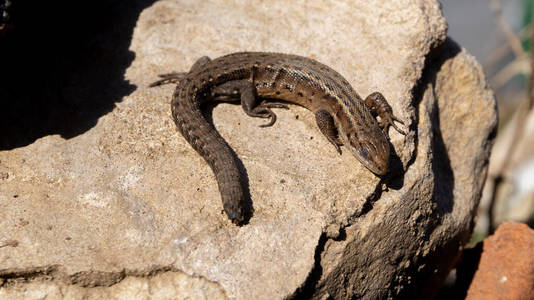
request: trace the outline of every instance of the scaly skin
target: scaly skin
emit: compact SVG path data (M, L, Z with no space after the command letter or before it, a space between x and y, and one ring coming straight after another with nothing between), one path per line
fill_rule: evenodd
M213 60L203 57L197 61L188 73L173 73L160 76L164 78L150 86L176 82L177 86L171 104L173 118L180 132L192 146L208 163L216 176L225 212L234 223L241 224L245 221L243 181L232 150L211 124L206 121L201 112L201 104L211 101L229 101L240 100L244 111L250 116L271 119L264 126L271 126L276 120L276 116L270 108L288 108L283 104L264 101L260 99L278 99L303 106L315 113L317 124L320 130L341 154L341 145L345 145L362 164L375 174L382 175L387 174L390 152L387 130L390 125L403 134L393 121L402 122L393 115L391 107L379 92L372 93L364 101L341 75L327 66L312 59L294 55L260 52L246 52L227 55ZM380 123L372 116L372 109L380 116Z

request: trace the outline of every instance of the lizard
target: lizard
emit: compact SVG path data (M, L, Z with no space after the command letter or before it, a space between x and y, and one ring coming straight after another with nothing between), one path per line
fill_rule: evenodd
M345 145L361 164L378 176L387 175L390 152L388 129L391 125L401 134L406 135L393 121L405 124L394 115L385 97L379 92L375 92L362 99L343 76L329 67L313 59L297 55L267 52L237 52L214 59L204 56L197 60L188 72L161 74L159 80L149 85L151 87L172 83L177 84L171 100L171 110L173 119L179 131L189 143L204 159L214 172L225 211L228 217L234 224L241 225L245 222L245 218L243 178L239 170L235 155L230 147L210 123L202 115L201 106L208 102L231 101L239 101L245 113L249 116L270 119L260 127L272 126L276 121L276 115L271 108L289 108L285 103L271 101L278 100L303 106L315 114L316 123L320 131L341 155L341 146Z

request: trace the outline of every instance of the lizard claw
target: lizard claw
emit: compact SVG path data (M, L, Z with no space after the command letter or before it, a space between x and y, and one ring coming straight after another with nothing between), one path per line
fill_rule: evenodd
M272 102L262 101L254 110L258 112L262 110L263 114L262 117L271 119L268 123L260 125L260 127L269 127L273 125L276 122L277 118L276 114L270 109L272 108L276 108L289 109L289 107L285 104Z
M268 123L260 125L260 127L269 127L273 125L276 122L277 118L276 114L270 110L271 109L265 107L264 109L268 111L268 113L266 113L265 118L270 118L270 121Z
M337 152L341 155L342 155L342 151L340 146L344 145L338 137L327 136L328 141L330 141L334 147L335 147Z
M340 145L338 144L334 144L335 147L337 151L340 155L342 155L342 151Z
M389 137L388 129L391 126L398 132L403 135L407 134L397 126L394 121L396 121L403 125L404 125L404 122L393 115L387 115L386 117L381 119L379 123L380 126L386 135Z

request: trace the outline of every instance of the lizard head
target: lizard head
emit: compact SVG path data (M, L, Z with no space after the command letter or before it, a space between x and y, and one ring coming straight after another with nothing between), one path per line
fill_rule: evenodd
M388 142L381 129L375 138L369 139L362 139L358 138L359 135L357 131L351 132L347 138L349 143L349 148L351 152L364 166L377 175L385 175L388 170L389 159L390 151Z
M372 122L363 128L363 126L353 127L345 132L341 131L341 137L344 143L361 164L377 175L385 175L388 171L390 151L390 145L385 135L376 122Z

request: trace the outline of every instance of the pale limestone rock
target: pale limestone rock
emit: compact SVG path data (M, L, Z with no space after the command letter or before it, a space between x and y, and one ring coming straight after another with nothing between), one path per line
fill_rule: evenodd
M120 285L132 295L147 292L143 285L162 273L179 271L180 278L161 282L157 287L181 293L180 286L191 286L192 293L208 281L226 297L238 299L279 299L290 296L379 298L420 294L431 295L454 263L459 249L468 239L483 182L496 118L494 101L477 63L450 41L436 50L445 40L446 25L436 1L375 1L327 2L312 1L158 1L141 13L130 46L136 57L124 76L138 87L87 132L69 139L48 135L27 146L0 153L0 209L0 241L17 241L16 246L0 247L0 278L5 278L2 297L25 285L20 279L32 277L38 282L27 288L55 293L58 288L69 289L74 297L99 294L103 286L113 285L106 293L118 296ZM234 149L247 171L254 213L248 225L236 228L223 213L215 179L209 167L178 133L170 117L169 101L174 87L146 88L161 73L186 70L203 54L213 57L244 50L285 52L312 57L339 71L363 97L376 90L384 94L409 130L407 137L390 131L395 156L389 188L345 151L341 157L317 129L312 114L299 106L278 113L278 121L272 128L258 128L264 120L248 118L237 105L221 104L212 111L215 127Z
M166 272L153 274L150 276L131 276L123 277L121 281L114 285L89 288L82 287L78 285L72 285L62 281L56 280L49 282L33 282L15 285L9 288L0 289L0 299L56 299L89 300L107 299L111 300L120 299L223 299L227 298L224 292L220 286L203 278L196 278L181 272L166 271Z

